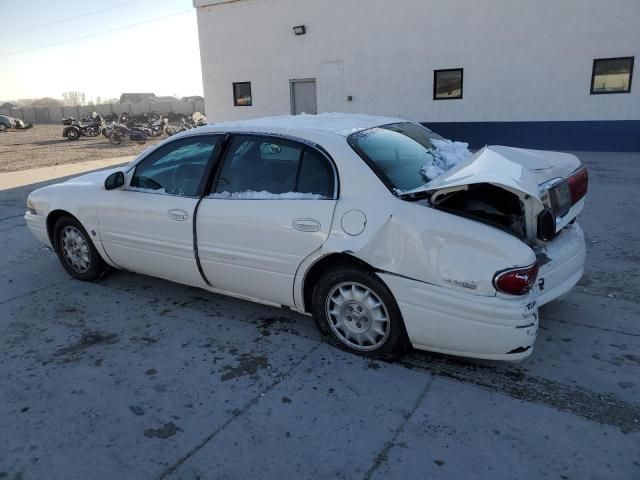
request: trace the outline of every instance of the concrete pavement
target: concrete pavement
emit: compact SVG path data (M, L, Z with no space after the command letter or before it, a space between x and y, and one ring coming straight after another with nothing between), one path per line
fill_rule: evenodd
M640 154L580 154L591 171L591 189L586 210L580 220L588 237L589 256L585 278L564 302L551 305L541 311L541 328L532 358L519 364L473 362L415 351L394 364L367 360L338 351L323 342L310 318L143 276L117 272L95 285L71 280L58 264L55 255L33 241L21 218L30 186L4 189L0 195L0 479L165 479L306 478L379 479L385 478L502 479L640 479L640 225L633 221L640 198Z

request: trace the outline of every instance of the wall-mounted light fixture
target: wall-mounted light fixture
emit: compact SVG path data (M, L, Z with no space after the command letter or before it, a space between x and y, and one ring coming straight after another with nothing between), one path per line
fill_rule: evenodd
M293 28L294 34L298 36L306 34L306 26L304 25L300 25L298 26L294 26Z

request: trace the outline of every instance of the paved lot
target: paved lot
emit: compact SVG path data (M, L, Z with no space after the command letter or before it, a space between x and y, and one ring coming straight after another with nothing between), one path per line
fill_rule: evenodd
M133 142L126 142L118 146L113 146L104 136L96 137L82 137L74 142L62 137L63 125L53 125L43 124L28 130L10 130L0 135L0 173L81 162L89 160L95 160L135 155L166 137L152 138L144 145L139 145Z
M640 203L640 154L583 154L592 178L587 209L581 219L589 244L588 273L566 301L543 309L540 334L532 358L520 364L473 362L416 352L394 364L371 361L337 351L323 343L310 318L284 311L257 305L142 276L117 272L96 285L70 280L51 253L34 242L21 219L29 186L0 192L0 479L176 479L295 478L386 479L390 478L497 479L640 479L640 228L636 206Z

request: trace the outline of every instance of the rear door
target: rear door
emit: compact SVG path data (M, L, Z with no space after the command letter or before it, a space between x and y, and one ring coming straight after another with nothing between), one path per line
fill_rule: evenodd
M194 212L217 151L221 146L222 136L198 135L172 141L156 150L142 160L128 176L128 186L124 189L107 192L99 208L99 228L101 241L108 255L115 264L124 269L191 285L205 286L195 260L193 230Z
M254 135L236 135L231 138L211 193L200 204L196 221L199 259L204 273L214 289L280 305L293 306L293 286L295 274L301 262L324 243L329 234L337 196L337 176L332 161L320 152L304 144L277 137Z

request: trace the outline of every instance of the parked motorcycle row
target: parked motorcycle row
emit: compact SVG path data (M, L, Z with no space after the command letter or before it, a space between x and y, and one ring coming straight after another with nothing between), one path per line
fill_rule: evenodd
M62 122L65 127L62 135L69 140L77 140L81 137L96 137L102 135L115 145L119 145L126 141L131 141L141 144L146 143L147 139L164 135L171 136L177 133L201 126L206 124L206 117L199 111L191 115L170 114L166 116L153 112L147 114L133 115L125 113L119 115L110 113L106 118L94 112L78 121L73 117L64 118ZM168 117L181 121L178 127L170 126Z

